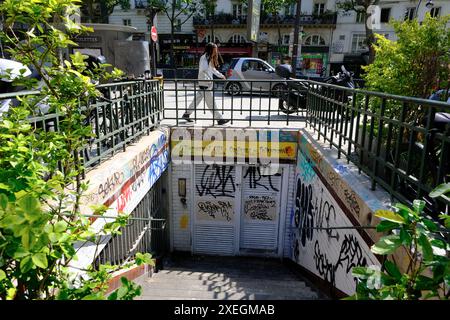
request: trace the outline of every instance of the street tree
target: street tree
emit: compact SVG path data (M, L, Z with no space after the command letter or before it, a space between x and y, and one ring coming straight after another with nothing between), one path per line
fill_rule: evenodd
M435 89L448 87L450 72L450 29L446 26L450 19L450 15L439 18L432 18L428 12L422 24L415 19L410 21L393 21L392 25L398 39L394 41L387 39L382 35L376 34L376 42L373 46L376 53L374 62L370 65L364 67L366 87L371 90L413 97L428 98Z
M262 5L265 12L271 14L275 19L277 27L278 35L278 46L282 45L281 29L280 18L280 11L287 6L289 6L296 3L298 1L294 0L262 0Z
M123 9L130 9L130 0L82 0L81 8L80 8L83 15L89 23L108 23L108 19L109 15L113 12L114 8L119 5Z
M200 0L149 0L148 3L148 7L153 8L154 10L162 12L168 19L171 27L170 58L171 65L175 68L174 49L174 36L177 28L181 28L196 12L198 12L201 5Z
M368 9L372 8L371 7L379 4L380 0L337 0L337 8L342 10L346 12L350 11L354 11L358 14L362 14L365 18L364 21L371 21L373 13L373 11ZM371 26L371 24L365 23L366 43L368 47L369 53L369 64L374 61L375 51L373 46L375 42L375 37L374 32Z
M215 38L214 29L214 16L216 11L217 5L216 1L214 0L200 0L200 7L198 11L199 15L201 15L208 19L210 23L211 29L211 38L213 42Z

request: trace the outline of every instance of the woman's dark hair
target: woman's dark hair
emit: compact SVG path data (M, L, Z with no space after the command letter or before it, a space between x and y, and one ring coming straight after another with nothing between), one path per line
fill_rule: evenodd
M217 48L217 46L215 43L211 42L206 44L204 54L206 54L206 57L208 61L208 64L210 64L212 59L212 61L214 66L217 67L219 66L218 59L218 55L216 54L214 54L214 48Z

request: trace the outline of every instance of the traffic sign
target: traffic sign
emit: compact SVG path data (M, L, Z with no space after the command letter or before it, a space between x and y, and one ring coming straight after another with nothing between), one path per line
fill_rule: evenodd
M155 26L152 26L151 31L151 37L154 42L156 42L158 38L157 34L157 30Z

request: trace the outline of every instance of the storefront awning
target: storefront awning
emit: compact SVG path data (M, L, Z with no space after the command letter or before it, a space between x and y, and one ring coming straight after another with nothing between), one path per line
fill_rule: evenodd
M239 47L219 47L219 52L221 55L228 54L251 55L251 48ZM195 48L197 47L192 47L186 51L189 53L197 53L201 54L205 51L203 47Z

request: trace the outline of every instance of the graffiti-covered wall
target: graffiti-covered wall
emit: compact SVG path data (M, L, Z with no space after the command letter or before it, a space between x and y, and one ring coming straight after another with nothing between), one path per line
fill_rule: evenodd
M350 295L355 292L356 283L351 271L354 266L380 265L376 257L370 252L371 238L362 229L326 229L332 227L348 227L360 225L358 218L363 215L369 214L370 210L355 190L359 185L350 186L343 176L348 167L344 165L333 165L320 153L319 148L308 141L304 134L300 134L297 163L295 190L295 204L290 221L291 259L333 287L346 294Z
M81 211L85 214L91 214L93 210L91 206L105 205L108 209L105 215L113 217L123 213L130 214L168 167L169 159L168 130L152 132L143 138L136 144L127 148L126 152L120 153L87 174L85 179L88 183L88 188L81 200ZM95 253L99 253L111 238L106 235L97 249L95 245L84 245L78 252L79 260L72 262L72 267L85 268L94 260ZM99 218L93 222L92 227L94 231L98 231L107 223L113 219Z

